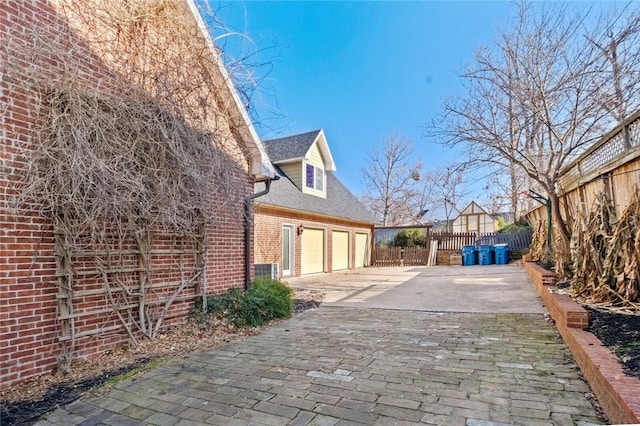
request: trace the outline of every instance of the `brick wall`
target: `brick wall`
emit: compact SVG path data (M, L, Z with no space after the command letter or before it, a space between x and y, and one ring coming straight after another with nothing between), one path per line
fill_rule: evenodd
M587 331L589 320L588 312L567 295L550 293L549 287L554 286L557 279L555 273L546 270L526 257L523 266L528 273L534 286L541 297L560 334L569 348L576 362L582 371L598 401L610 421L616 424L637 424L640 419L640 395L638 391L640 387L640 379L625 374L621 365L615 355L594 335Z
M299 276L301 272L301 239L297 233L298 227L303 224L305 228L323 228L327 234L326 243L325 272L331 272L332 258L332 240L331 235L332 231L349 231L350 255L349 268L354 270L355 258L355 233L365 233L369 235L369 243L372 239L372 225L364 224L336 218L328 218L302 212L294 212L282 210L264 205L258 205L255 212L254 263L279 263L279 271L282 271L282 225L294 225L294 251L295 255L294 270L294 276Z
M60 328L57 316L57 258L54 250L56 237L51 217L40 212L37 202L17 203L29 153L34 149L34 131L38 128L37 113L41 101L38 91L38 79L34 79L34 70L40 73L40 81L51 83L61 75L89 88L101 87L113 95L120 83L118 75L83 39L81 31L71 28L56 5L60 2L8 0L0 3L0 390L37 375L55 370L58 357L61 353ZM78 331L91 333L76 339L74 359L89 357L128 343L129 339L112 312L94 313L108 306L108 302L98 290L104 286L100 276L82 275L81 271L95 268L95 260L78 255L72 259L75 274L74 291L81 295L73 300L74 314L82 314L74 320ZM206 225L208 255L205 268L206 286L209 292L220 292L232 286L241 286L244 282L244 223L234 207L208 213ZM158 302L152 309L159 310L164 306L160 303L173 293L180 278L179 262L189 263L191 259L165 253L183 247L189 243L179 238L171 239L159 232L153 236L151 249L166 252L152 256L153 272L149 282L158 287L152 294ZM252 193L253 186L247 177L247 163L238 152L247 152L229 137L225 144L233 152L232 173L245 190L235 194L234 204L242 203L245 197ZM165 325L169 326L184 321L192 307L196 286L191 284L179 297L168 314ZM123 283L134 285L140 280L139 270L117 276ZM125 256L119 264L135 269L138 258ZM45 50L33 46L35 33L48 42ZM65 50L71 53L65 58L57 58L52 52ZM133 307L125 313L137 315Z

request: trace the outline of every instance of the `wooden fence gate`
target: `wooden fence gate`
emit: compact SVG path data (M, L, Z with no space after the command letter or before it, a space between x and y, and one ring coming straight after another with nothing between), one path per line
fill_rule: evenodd
M387 248L374 248L372 255L372 264L375 266L418 266L427 264L429 249L422 247L389 247Z

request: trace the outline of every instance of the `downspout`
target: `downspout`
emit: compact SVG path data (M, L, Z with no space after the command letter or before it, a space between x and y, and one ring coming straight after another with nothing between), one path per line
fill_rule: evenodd
M251 261L250 257L251 253L250 246L251 248L251 225L252 221L250 219L251 207L253 200L269 193L271 182L280 178L277 174L272 178L267 178L263 181L266 185L264 190L249 196L245 199L245 241L245 290L249 289L251 278Z

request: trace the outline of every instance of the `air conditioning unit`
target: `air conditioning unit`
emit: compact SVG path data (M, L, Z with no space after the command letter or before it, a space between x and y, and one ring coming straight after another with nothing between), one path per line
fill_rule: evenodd
M275 280L279 280L279 263L266 263L264 264L254 264L254 269L255 277L267 277Z

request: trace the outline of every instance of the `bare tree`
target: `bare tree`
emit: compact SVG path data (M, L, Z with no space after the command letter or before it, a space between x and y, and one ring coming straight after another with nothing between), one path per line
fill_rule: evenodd
M411 211L416 212L414 219L416 224L423 223L425 215L430 212L433 213L437 208L439 204L438 199L438 195L437 180L434 176L434 170L429 170L422 175L420 180L416 185L411 198Z
M374 148L369 155L367 167L362 170L363 181L366 188L366 192L361 201L371 210L384 226L399 224L414 217L417 212L412 211L411 203L414 192L414 185L420 178L421 166L419 162L412 163L413 151L411 141L404 137L396 135L384 139L381 149Z
M463 97L443 102L444 113L428 128L428 133L451 145L460 145L466 148L470 159L499 166L506 170L521 169L535 185L534 189L544 192L550 199L553 218L556 227L566 239L570 234L560 212L557 184L559 171L601 136L611 124L611 111L607 106L620 104L619 95L625 98L630 94L615 90L603 90L601 82L604 74L602 48L592 41L603 38L584 34L596 34L603 29L596 27L587 28L589 12L577 13L564 4L541 5L536 11L526 3L521 3L516 24L511 30L502 31L493 48L483 48L477 51L475 60L462 77L467 93ZM622 36L614 35L617 48L622 46ZM637 33L634 26L628 30ZM623 57L618 50L617 59Z
M501 168L490 168L488 173L484 179L486 183L483 189L485 196L484 205L489 206L492 213L511 213L516 220L525 210L525 204L526 197L525 192L529 185L529 181L519 168L513 165L507 169Z
M601 93L598 98L608 102L602 106L608 110L616 123L620 123L631 113L640 106L637 95L640 90L640 14L637 9L633 10L630 2L620 11L614 10L598 18L600 25L596 30L584 35L590 43L598 49L600 56L598 64L597 85Z
M465 188L465 178L464 174L466 165L462 164L450 164L434 170L428 173L425 179L425 185L432 187L432 203L434 210L442 209L447 223L447 230L451 232L451 225L450 221L455 212L459 212L459 205L463 198L469 194L469 190Z

